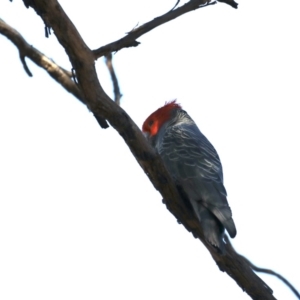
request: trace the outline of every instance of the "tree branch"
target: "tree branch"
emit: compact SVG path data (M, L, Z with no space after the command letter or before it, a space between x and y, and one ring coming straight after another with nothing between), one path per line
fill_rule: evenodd
M71 72L68 71L59 66L38 50L26 42L26 41L19 32L9 25L3 20L0 17L0 33L8 38L17 48L19 52L20 59L26 72L29 76L33 76L29 69L26 63L25 58L27 57L40 67L46 70L52 78L65 87L66 90L71 93L80 100L80 92L78 88L71 79L72 75Z
M27 57L37 65L47 71L48 74L57 82L65 88L68 92L72 94L80 101L84 104L86 104L84 97L81 91L76 84L72 79L73 76L71 72L66 70L58 65L38 50L29 44L25 40L20 33L5 22L0 18L0 33L5 36L16 46L19 51L19 56L25 71L32 78L32 74L29 69L26 62L25 58ZM96 117L99 124L102 128L107 128L108 126L107 122L102 118Z
M176 18L184 14L194 10L216 4L216 1L211 2L211 0L191 0L177 9L173 9L165 14L158 17L140 26L133 29L124 37L116 41L101 47L93 51L95 59L107 55L108 53L115 52L127 47L134 47L138 46L141 42L136 41L136 39L155 28Z
M108 69L110 73L111 79L113 84L114 96L114 100L116 103L116 104L120 105L120 100L122 96L121 92L120 91L118 80L112 63L112 53L109 53L109 54L105 56L105 62Z
M236 9L238 8L238 3L237 3L233 0L218 0L218 2L222 2L227 4L231 6Z
M264 273L275 276L276 277L282 281L282 282L288 286L298 299L300 299L300 294L296 289L288 280L278 273L272 270L258 267L256 266L246 258L244 257L243 257L248 263L254 271Z
M83 92L86 103L95 116L107 119L123 138L139 163L153 184L155 188L159 190L165 200L166 206L177 219L190 231L197 237L199 237L210 252L220 269L224 271L236 281L238 285L254 299L275 300L270 289L252 270L246 261L239 256L234 250L228 242L225 246L226 254L222 256L204 240L202 230L197 221L185 211L182 201L176 188L157 153L149 145L139 129L123 109L114 103L105 93L98 80L94 63L95 58L93 53L84 42L75 27L56 0L40 0L35 3L38 10L43 12L42 17L45 23L52 27L58 40L65 49L76 72L79 86Z

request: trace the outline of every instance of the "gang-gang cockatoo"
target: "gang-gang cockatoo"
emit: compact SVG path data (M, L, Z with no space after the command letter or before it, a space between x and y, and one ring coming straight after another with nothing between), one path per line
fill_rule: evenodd
M224 246L223 241L224 227L232 238L236 236L236 230L231 211L227 201L227 194L223 182L223 175L222 166L218 155L215 149L205 136L201 132L190 116L182 108L176 101L171 101L151 114L144 123L142 129L145 135L153 146L157 150L174 180L182 197L187 204L187 208L192 209L199 221L206 239L212 246L223 252Z

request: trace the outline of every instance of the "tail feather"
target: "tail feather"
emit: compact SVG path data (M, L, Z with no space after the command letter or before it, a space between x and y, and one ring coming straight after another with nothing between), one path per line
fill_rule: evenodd
M199 210L201 221L201 225L203 229L204 235L206 239L210 244L216 248L218 248L221 253L224 253L224 244L223 242L224 228L222 225L210 211L201 205L199 205Z
M224 253L224 244L223 242L224 228L220 221L216 218L212 212L201 204L202 203L192 201L191 203L194 209L194 211L196 215L200 222L206 241L219 251L220 253Z
M212 212L223 225L225 227L229 234L231 238L234 238L235 237L237 232L236 229L234 222L232 218L231 210L229 206L224 206L220 207L211 207L209 208Z

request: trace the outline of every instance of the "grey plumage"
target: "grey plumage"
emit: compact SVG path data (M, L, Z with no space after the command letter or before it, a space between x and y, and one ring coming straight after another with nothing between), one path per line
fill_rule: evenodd
M201 132L189 115L179 107L171 110L169 118L161 126L157 134L150 137L150 141L161 156L168 170L183 193L190 203L193 210L200 222L206 239L210 244L222 251L223 251L223 241L224 227L228 232L232 239L236 234L236 230L231 211L227 201L227 194L223 182L223 175L222 166L218 155L215 149L205 136Z

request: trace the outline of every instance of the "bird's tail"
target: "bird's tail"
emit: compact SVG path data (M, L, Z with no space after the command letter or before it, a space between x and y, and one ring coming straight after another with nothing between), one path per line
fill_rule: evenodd
M201 227L202 227L205 238L209 243L221 253L224 253L224 241L223 243L224 228L220 221L206 208L200 204L198 204L198 218L200 219Z
M235 237L237 232L236 229L234 222L232 218L232 215L230 207L226 205L218 207L215 206L213 207L209 207L209 209L215 216L223 225L225 227L231 238L233 238Z

